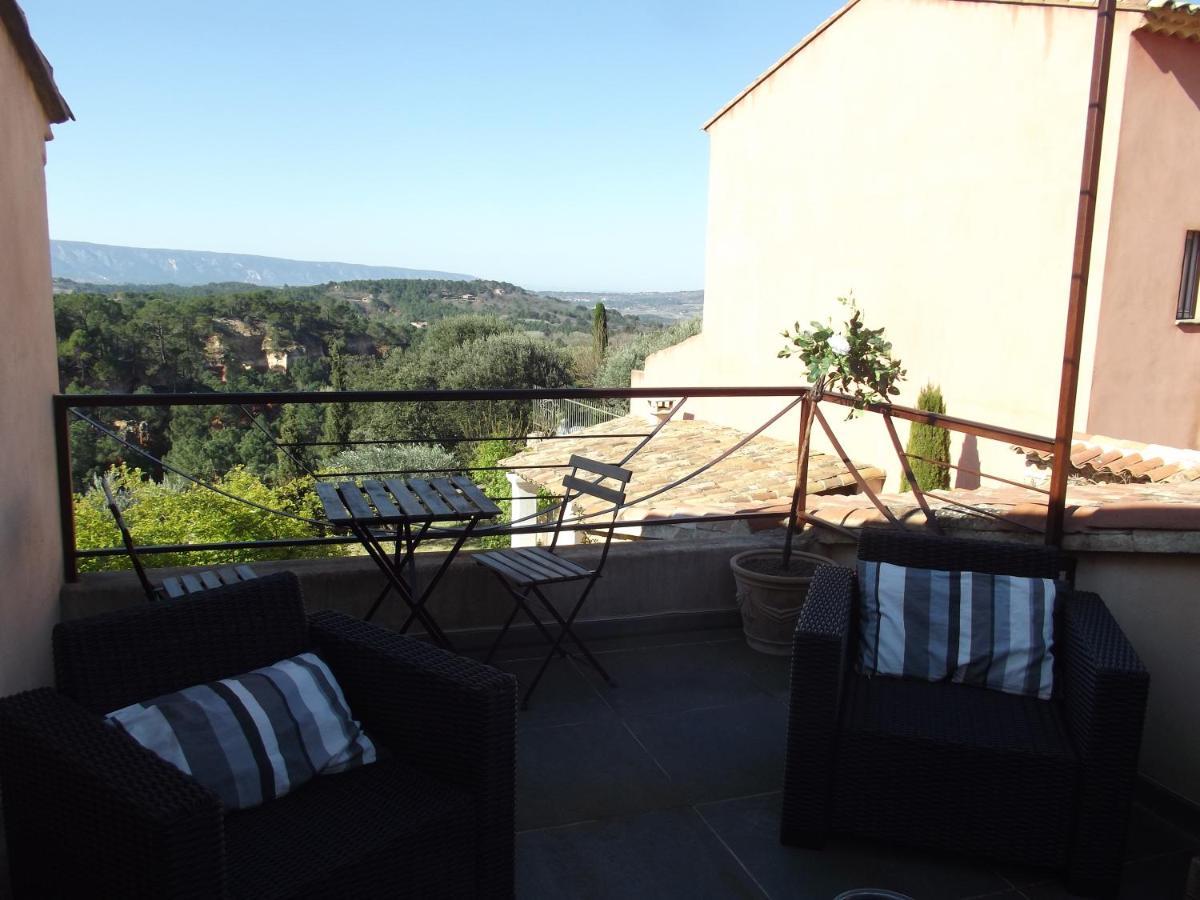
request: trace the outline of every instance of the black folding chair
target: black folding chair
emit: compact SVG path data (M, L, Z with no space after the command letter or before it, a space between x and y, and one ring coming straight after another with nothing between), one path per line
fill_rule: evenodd
M519 548L476 554L475 560L492 571L514 599L514 607L487 655L485 662L490 662L519 611L523 611L551 645L545 659L523 696L522 708L527 710L530 699L554 655L567 656L561 645L565 637L569 637L588 661L611 687L616 684L571 627L600 575L608 555L618 515L626 500L625 489L633 473L624 468L572 455L569 461L571 472L561 482L565 489L549 549L540 547ZM611 514L599 563L595 569L587 569L554 553L568 507L579 495L587 495L612 503ZM586 581L580 596L565 619L542 592L543 586L576 581ZM541 621L530 606L531 597L535 598L559 626L558 636L553 636L545 623ZM594 480L578 477L581 471L598 477ZM616 482L620 488L605 487L603 481Z
M147 599L152 602L175 599L222 586L256 578L256 573L247 565L239 565L175 577L164 578L162 589L152 585L146 573L131 535L113 495L107 478L101 478L100 482L110 511L114 518L121 534L122 540Z

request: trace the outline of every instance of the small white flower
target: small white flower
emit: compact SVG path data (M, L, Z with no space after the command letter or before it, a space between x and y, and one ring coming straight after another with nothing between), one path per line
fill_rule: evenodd
M827 344L832 351L838 355L846 355L850 350L850 346L848 341L844 336L834 334L827 340Z

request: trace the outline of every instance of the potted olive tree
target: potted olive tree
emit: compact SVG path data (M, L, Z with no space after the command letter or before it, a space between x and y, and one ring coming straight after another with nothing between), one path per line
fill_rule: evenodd
M897 386L906 372L892 355L892 345L884 338L884 329L867 329L854 298L838 298L849 316L840 329L830 322L812 322L810 330L801 330L799 323L781 333L788 343L777 353L780 358L799 357L812 387L808 403L804 404L797 468L797 485L807 476L807 459L815 407L828 387L854 399L847 418L852 418L872 403L885 402L900 391ZM784 547L749 550L730 559L747 641L752 648L779 656L790 653L792 634L817 566L834 562L825 556L792 549L802 510L798 509L799 490L794 497Z

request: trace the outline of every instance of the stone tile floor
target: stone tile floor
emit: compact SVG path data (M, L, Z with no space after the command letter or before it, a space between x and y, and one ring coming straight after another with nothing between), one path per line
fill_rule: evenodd
M590 645L619 686L610 689L584 662L555 660L535 695L531 710L520 715L518 740L517 885L518 898L829 898L854 887L885 887L922 900L989 897L998 900L1046 900L1070 897L1051 873L1000 866L846 839L833 840L820 852L781 847L776 836L785 735L787 660L763 656L747 648L738 630L719 630L599 641ZM1139 805L1131 828L1122 896L1142 900L1182 900L1189 858L1200 850L1200 837ZM537 669L536 650L516 648L497 664L525 682Z

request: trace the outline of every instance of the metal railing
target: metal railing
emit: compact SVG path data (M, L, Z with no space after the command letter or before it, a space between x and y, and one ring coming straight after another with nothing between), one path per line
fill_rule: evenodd
M551 435L565 436L586 428L593 428L629 414L629 403L618 399L586 402L570 398L542 398L533 402L532 419L536 430Z
M810 453L804 424L806 419L819 425L860 489L894 526L900 523L853 464L821 408L822 403L852 407L851 397L827 391L816 402L808 386L694 387L528 389L230 393L96 394L56 395L53 404L58 462L58 488L65 575L68 581L77 580L79 559L123 554L124 547L76 547L69 425L74 421L86 421L137 454L150 455L96 422L97 410L184 406L212 406L274 410L288 404L418 403L571 402L602 408L617 401L677 397L672 416L691 398L776 398L782 407L737 443L675 482L629 501L626 506L635 507L694 478L729 457L799 406L801 411L801 433L797 441L796 474L788 520L789 528L805 523L846 534L848 530L806 513L807 471ZM873 404L864 410L881 418L917 501L932 528L939 528L928 497L984 517L999 518L992 512L918 488L894 425L896 419L932 425L953 432L1053 452L1055 442L1051 438L1001 426L889 404ZM319 521L310 521L316 533L308 537L144 546L138 550L145 555L223 550L276 549L356 543L355 537L335 533ZM277 449L286 454L301 446L356 444L466 443L499 440L525 440L525 435L437 436L407 436L367 441L290 443L278 441L267 431ZM770 519L778 521L782 513L776 510L710 515L658 516L620 520L623 528ZM565 458L560 464L486 466L376 472L309 472L316 478L332 477L347 478L381 474L404 475L431 472L570 468ZM629 433L589 434L589 439L640 441L635 451L650 442L670 420L669 416L653 427ZM533 516L530 525L519 521L478 532L511 535L544 532L549 527ZM567 518L563 528L578 531L593 528L588 520L605 511ZM943 463L948 468L1009 484L1016 482L964 466ZM187 473L177 474L221 494L221 490ZM1021 529L1040 531L1024 523L1009 523ZM570 439L570 434L547 437L547 441ZM263 426L251 415L255 428Z

